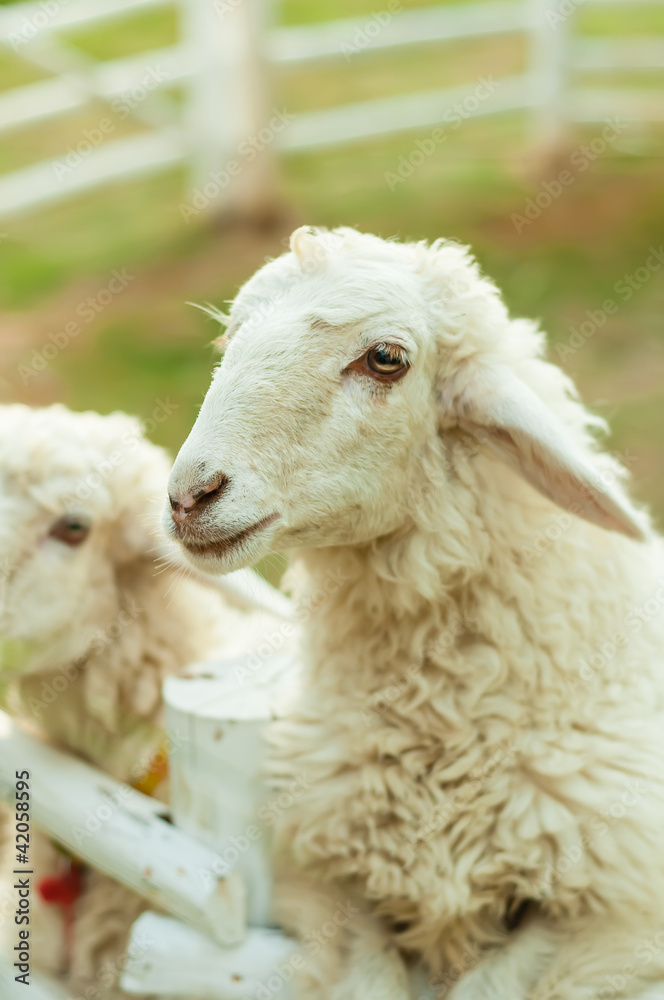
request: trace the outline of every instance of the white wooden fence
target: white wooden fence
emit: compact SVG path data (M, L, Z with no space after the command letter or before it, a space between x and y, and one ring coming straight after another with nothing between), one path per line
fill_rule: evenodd
M266 841L268 828L259 821L261 806L269 813L289 807L283 792L272 799L263 787L264 730L270 719L279 715L299 680L298 664L288 653L271 652L269 646L282 647L272 632L272 644L264 640L236 658L192 665L184 677L168 679L164 691L169 746L170 800L166 807L90 766L27 735L0 711L0 797L14 806L15 772L29 770L32 822L82 860L129 887L162 912L147 911L136 921L122 967L121 987L126 994L185 1000L238 1000L276 994L282 1000L292 1000L291 981L303 958L294 958L298 944L269 923L271 880ZM70 1000L60 985L38 972L39 956L35 954L30 986L34 1000ZM4 1000L20 1000L23 994L7 955L0 955L0 997ZM426 970L414 968L411 983L413 1000L434 1000L436 990L428 987Z
M17 55L51 74L47 80L0 93L0 136L20 127L77 112L96 99L121 104L145 130L130 136L108 138L117 125L112 117L106 131L96 126L74 137L70 166L46 160L0 177L0 219L116 180L150 174L181 164L188 165L192 189L206 185L205 208L231 205L253 212L272 200L273 154L350 143L367 137L438 126L446 110L471 93L477 81L458 87L369 100L294 116L285 127L269 125L276 100L270 73L326 63L350 74L357 61L378 52L510 34L524 37L531 55L524 73L503 80L493 96L468 107L468 117L525 110L531 114L537 141L548 145L558 140L566 123L601 121L616 114L624 120L664 121L664 103L657 91L575 85L578 72L664 68L664 38L605 39L582 36L575 31L580 9L601 4L622 4L626 21L634 7L664 0L495 0L407 10L401 0L385 0L384 9L369 16L334 21L315 26L271 27L278 0L26 0L0 8L0 41ZM174 5L179 9L180 41L172 47L99 63L67 41L70 31L115 21L137 11ZM170 88L184 86L184 103L174 101Z

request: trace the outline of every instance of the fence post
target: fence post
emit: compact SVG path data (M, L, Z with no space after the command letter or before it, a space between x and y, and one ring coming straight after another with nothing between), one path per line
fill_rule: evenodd
M530 74L536 97L534 104L533 141L536 152L544 156L554 154L560 145L565 133L568 116L567 112L572 12L562 13L560 0L525 0L530 4L532 15L530 54Z
M265 58L267 23L272 0L181 0L180 7L184 39L192 54L195 70L187 90L185 120L192 161L190 202L195 214L223 212L244 217L260 218L273 213L275 202L275 161L267 123L270 117L267 63Z

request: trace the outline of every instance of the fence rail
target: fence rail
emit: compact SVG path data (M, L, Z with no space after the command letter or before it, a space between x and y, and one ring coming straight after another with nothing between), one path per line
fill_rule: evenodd
M231 872L226 876L212 874L205 881L200 878L200 871L216 872L217 854L164 820L167 807L66 753L30 737L15 726L4 713L0 712L0 797L13 805L17 772L30 771L31 814L33 823L73 855L120 882L153 904L177 915L225 946L241 941L245 931L245 894L243 882L237 873Z
M0 93L0 133L81 111L93 100L126 100L129 112L147 133L108 140L87 150L76 170L58 172L55 161L43 161L0 177L0 219L116 181L187 164L193 186L224 169L247 138L260 134L269 116L270 70L291 71L398 50L512 34L522 36L531 53L525 73L502 79L496 93L469 109L468 118L520 111L532 116L535 141L550 146L559 140L567 123L600 121L618 113L625 121L664 121L660 98L654 90L575 85L575 75L627 69L639 71L664 68L664 38L607 39L576 36L576 11L561 16L560 0L487 0L408 11L390 7L371 18L348 18L313 26L270 27L270 16L278 0L248 0L220 5L213 0L118 0L31 0L0 8L0 40L20 57L52 73L52 78ZM270 145L282 153L341 145L376 136L437 126L456 103L471 97L474 84L352 103L297 115ZM67 31L105 23L151 8L171 6L179 11L182 38L176 45L113 61L97 62L66 41ZM207 204L216 209L237 201L250 209L272 197L271 151L261 148ZM183 107L169 98L164 89L184 86ZM627 7L625 0L584 0L584 7L617 4ZM664 0L630 0L629 8L662 4ZM145 100L130 100L139 88L150 91Z

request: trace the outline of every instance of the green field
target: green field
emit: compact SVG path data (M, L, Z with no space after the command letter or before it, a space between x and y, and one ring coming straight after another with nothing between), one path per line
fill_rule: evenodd
M664 410L664 133L662 126L628 125L593 159L580 151L602 133L602 124L570 131L555 159L534 158L529 118L515 114L464 122L407 179L390 187L385 179L429 132L406 134L307 155L288 156L280 161L281 207L273 227L247 228L208 219L184 225L178 206L186 199L187 179L180 170L113 187L0 224L0 351L3 397L40 404L62 399L74 408L123 409L148 417L165 401L171 414L154 428L153 438L175 450L189 429L208 382L215 355L209 344L217 332L213 322L186 302L223 303L267 256L280 252L291 229L302 222L324 225L346 224L404 238L448 236L472 245L486 271L496 279L515 313L539 317L550 335L553 355L577 381L586 399L612 423L611 447L625 457L637 483L636 494L664 516L663 426ZM274 106L293 113L352 100L471 81L518 71L527 57L520 42L509 39L432 47L414 55L367 56L274 81ZM100 103L80 114L2 136L0 172L46 157L59 157L108 112ZM175 18L168 11L145 14L71 39L87 53L105 59L170 43L176 36ZM614 35L664 32L664 4L580 10L584 30ZM371 0L285 0L281 14L288 23L373 11ZM46 74L3 50L0 56L0 89L38 79ZM573 179L537 218L521 222L527 203L567 169ZM124 273L124 286L105 303L113 271ZM44 347L69 340L38 372ZM644 76L649 87L662 86L655 72ZM121 124L112 137L142 126ZM639 80L625 75L619 82L631 87Z

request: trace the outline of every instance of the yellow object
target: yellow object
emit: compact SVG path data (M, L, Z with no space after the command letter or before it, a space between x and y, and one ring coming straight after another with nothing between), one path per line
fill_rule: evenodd
M132 782L132 787L146 795L152 796L161 782L167 779L169 771L168 756L168 744L165 739L159 748L151 757L147 768L143 774Z

